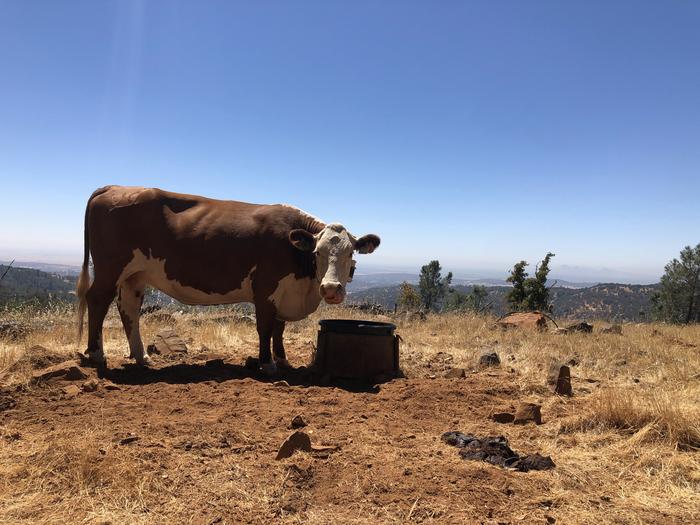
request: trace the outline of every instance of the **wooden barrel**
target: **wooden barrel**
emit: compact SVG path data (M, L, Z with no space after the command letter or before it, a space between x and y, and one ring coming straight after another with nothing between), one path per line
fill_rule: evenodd
M397 376L399 372L399 338L394 333L396 326L390 323L361 320L347 320L327 319L319 321L320 328L318 334L317 347L313 365L317 373L335 378L357 379L371 381L383 376L389 379Z

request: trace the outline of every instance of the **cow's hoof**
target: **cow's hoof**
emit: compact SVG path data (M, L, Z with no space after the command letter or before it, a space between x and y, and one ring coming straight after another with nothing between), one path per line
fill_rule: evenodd
M260 367L262 372L267 376L272 376L276 374L277 372L277 367L274 361L272 361L268 363L262 363Z
M292 366L286 358L276 358L275 357L274 362L277 368L287 370L289 370L293 368Z
M103 353L91 352L86 351L84 354L80 355L80 364L83 366L93 367L99 369L107 367L107 362L106 358Z
M144 354L144 356L135 358L136 362L137 365L142 366L150 366L154 363L153 362L152 358L146 354Z

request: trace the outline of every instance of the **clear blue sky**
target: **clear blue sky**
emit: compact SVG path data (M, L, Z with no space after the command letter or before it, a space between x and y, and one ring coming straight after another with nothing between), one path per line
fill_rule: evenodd
M535 262L549 250L556 252L554 271L567 276L651 280L684 245L700 243L700 3L687 1L312 2L50 1L0 1L0 257L75 262L82 256L82 217L86 199L94 188L111 183L149 186L236 200L292 203L328 221L343 222L354 234L378 233L384 242L376 254L359 259L364 267L416 267L435 257L455 273L502 275L519 258Z

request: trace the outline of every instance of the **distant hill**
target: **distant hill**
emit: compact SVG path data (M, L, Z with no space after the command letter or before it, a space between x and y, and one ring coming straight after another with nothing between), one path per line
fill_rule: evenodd
M54 299L59 300L71 301L75 300L74 292L76 283L76 276L64 276L54 273L50 273L39 270L15 267L13 264L0 284L0 304L11 302L24 302L30 300L36 300L42 302ZM7 265L0 265L0 276L5 273Z
M553 287L550 292L554 309L554 316L559 317L583 319L599 319L641 321L648 319L651 308L651 297L658 289L658 285L633 285L609 283L582 288ZM371 288L349 293L348 301L354 303L376 303L392 310L398 299L399 285ZM506 298L509 288L504 286L487 286L488 295L487 302L492 303L492 312L499 316L509 312ZM452 288L461 293L470 293L472 286L457 285Z

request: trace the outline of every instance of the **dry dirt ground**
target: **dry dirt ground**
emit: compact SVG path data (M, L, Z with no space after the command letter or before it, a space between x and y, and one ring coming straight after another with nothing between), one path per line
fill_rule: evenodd
M700 386L700 329L649 325L623 326L624 335L592 334L555 335L519 331L501 332L489 317L449 315L421 321L398 321L405 378L366 388L349 384L317 385L299 370L268 379L244 367L245 357L255 354L257 339L254 327L215 311L152 316L142 324L145 341L169 326L187 340L189 353L176 358L156 357L154 367L144 370L125 361L126 344L115 314L110 314L105 335L109 369L97 382L97 390L71 393L70 384L80 387L97 374L87 368L90 378L73 381L57 378L37 383L31 380L32 370L70 357L77 349L70 317L56 314L31 315L35 330L23 341L2 341L0 354L0 523L449 523L700 523ZM522 473L459 457L458 450L440 441L441 433L453 430L485 436L505 435L516 452L549 454L557 465L553 470ZM357 317L357 313L329 308L310 320L291 325L286 338L289 360L298 365L310 362L318 317ZM313 444L331 447L278 460L274 459L295 415L302 415ZM573 398L554 396L543 381L551 360L572 362ZM513 425L493 422L491 414L515 409L523 401L542 404L543 424ZM503 361L500 367L480 369L474 365L483 350L496 350ZM465 367L467 377L447 380L444 373L453 367Z

